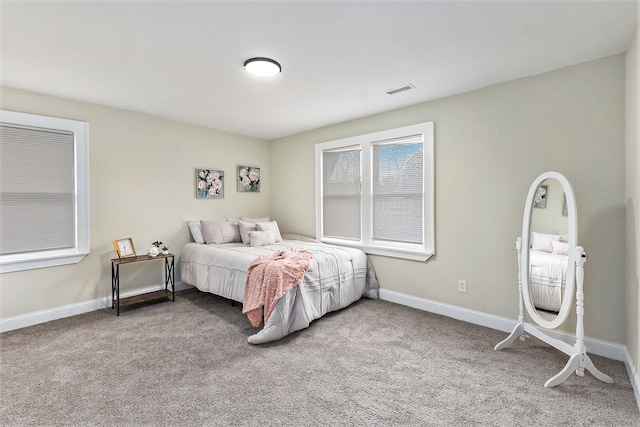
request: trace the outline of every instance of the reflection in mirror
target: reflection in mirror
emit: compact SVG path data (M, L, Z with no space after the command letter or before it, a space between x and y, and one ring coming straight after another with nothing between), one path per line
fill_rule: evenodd
M548 321L553 321L560 310L565 293L568 261L568 220L566 204L566 196L561 183L557 179L549 178L541 183L536 192L531 214L531 228L529 254L529 289L531 301L539 316Z

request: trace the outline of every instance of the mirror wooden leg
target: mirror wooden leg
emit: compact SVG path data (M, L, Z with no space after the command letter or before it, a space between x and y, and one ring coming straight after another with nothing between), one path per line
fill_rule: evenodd
M545 381L544 387L549 388L553 387L565 381L579 366L579 354L573 354L563 369L557 374L546 382Z
M609 376L603 373L596 368L588 355L585 354L582 359L582 363L587 370L595 377L600 380L606 383L614 383L613 379Z
M612 378L598 370L594 365L591 359L586 353L586 349L583 347L580 351L573 354L563 369L556 375L548 380L544 385L546 388L550 388L560 384L563 382L575 371L577 375L582 376L584 375L584 369L586 369L597 379L606 383L612 383L614 382Z
M613 379L596 368L587 353L584 343L584 329L583 325L584 307L584 295L583 291L584 271L584 263L588 257L581 246L576 246L577 255L576 268L576 283L577 287L576 294L576 306L577 320L575 352L571 357L564 368L555 376L550 379L545 383L545 387L553 387L565 381L574 371L580 377L584 376L584 370L587 369L596 378L606 383L613 383Z
M515 245L518 255L518 275L519 297L519 312L518 323L514 329L508 337L494 347L494 350L500 350L508 346L518 338L522 341L526 340L524 328L525 316L522 290L521 271L521 266L520 262L522 250L521 236L516 239Z
M500 350L507 347L517 339L519 338L524 341L524 329L522 323L518 323L514 329L506 339L499 343L494 347L494 350Z

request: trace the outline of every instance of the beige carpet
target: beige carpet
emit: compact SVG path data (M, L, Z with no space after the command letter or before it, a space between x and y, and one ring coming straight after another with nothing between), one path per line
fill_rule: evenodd
M587 373L583 378L572 375L564 384L547 390L542 384L564 366L568 356L530 340L501 351L492 350L507 334L383 301L364 300L313 323L311 327L275 343L259 346L248 345L245 338L254 331L238 305L232 307L229 301L192 290L179 293L175 301L122 310L120 318L108 309L1 334L1 424L7 426L96 426L322 426L465 425L526 426L581 425L610 426L640 425L640 416L624 364L592 355L595 365L615 380L613 385L602 383Z

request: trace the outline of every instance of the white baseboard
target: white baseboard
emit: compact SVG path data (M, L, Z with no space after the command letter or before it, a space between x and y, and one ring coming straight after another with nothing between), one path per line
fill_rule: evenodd
M0 319L0 333L18 329L50 321L68 317L110 307L112 304L112 299L110 295L105 297L73 304L7 318ZM121 294L121 298L124 298L158 290L164 289L164 285L159 285L135 291ZM176 281L176 292L185 289L192 287Z
M625 365L630 379L636 400L640 411L640 375L638 371L638 367L632 363L632 358L628 353L625 364Z
M513 330L517 323L517 319L510 319L464 308L421 298L384 289L380 289L379 294L380 299L460 320L509 333ZM626 346L621 344L613 343L592 338L585 337L584 341L589 353L624 362L628 361ZM548 335L572 346L575 344L576 338L574 334L558 331L544 330Z
M493 315L421 298L384 289L380 289L380 299L468 322L508 333L512 331L516 324L516 320ZM111 296L105 297L8 318L0 319L0 333L101 309L111 307ZM640 383L636 366L629 366L626 346L623 345L585 337L585 344L590 353L620 361L626 362L628 369L632 369L633 378L639 387ZM571 345L575 344L575 335L569 333L547 330L546 333L553 337ZM164 285L158 285L152 287L122 294L122 298L163 289ZM176 292L191 287L191 286L176 282Z

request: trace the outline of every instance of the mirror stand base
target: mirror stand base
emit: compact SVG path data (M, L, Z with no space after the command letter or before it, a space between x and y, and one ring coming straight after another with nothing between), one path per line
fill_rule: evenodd
M590 357L587 355L585 346L577 346L573 347L562 341L549 337L534 326L525 322L524 319L520 319L513 330L507 338L496 345L493 350L502 350L514 342L519 338L523 342L526 338L527 334L540 340L560 350L566 354L571 356L564 368L557 374L545 382L544 387L549 388L553 387L562 383L574 372L580 377L584 376L584 369L588 370L594 377L606 383L614 383L613 379L600 371L595 367Z
M521 341L525 341L526 337L524 330L524 323L523 319L519 319L519 321L516 326L506 339L497 344L494 348L494 350L500 350L505 348L515 341L518 337Z
M581 377L584 376L584 370L587 369L596 378L606 383L612 383L614 382L612 378L598 370L594 365L590 357L586 353L585 347L583 346L575 353L571 357L563 369L556 375L548 380L544 385L547 389L553 387L563 382L575 371L576 375Z

